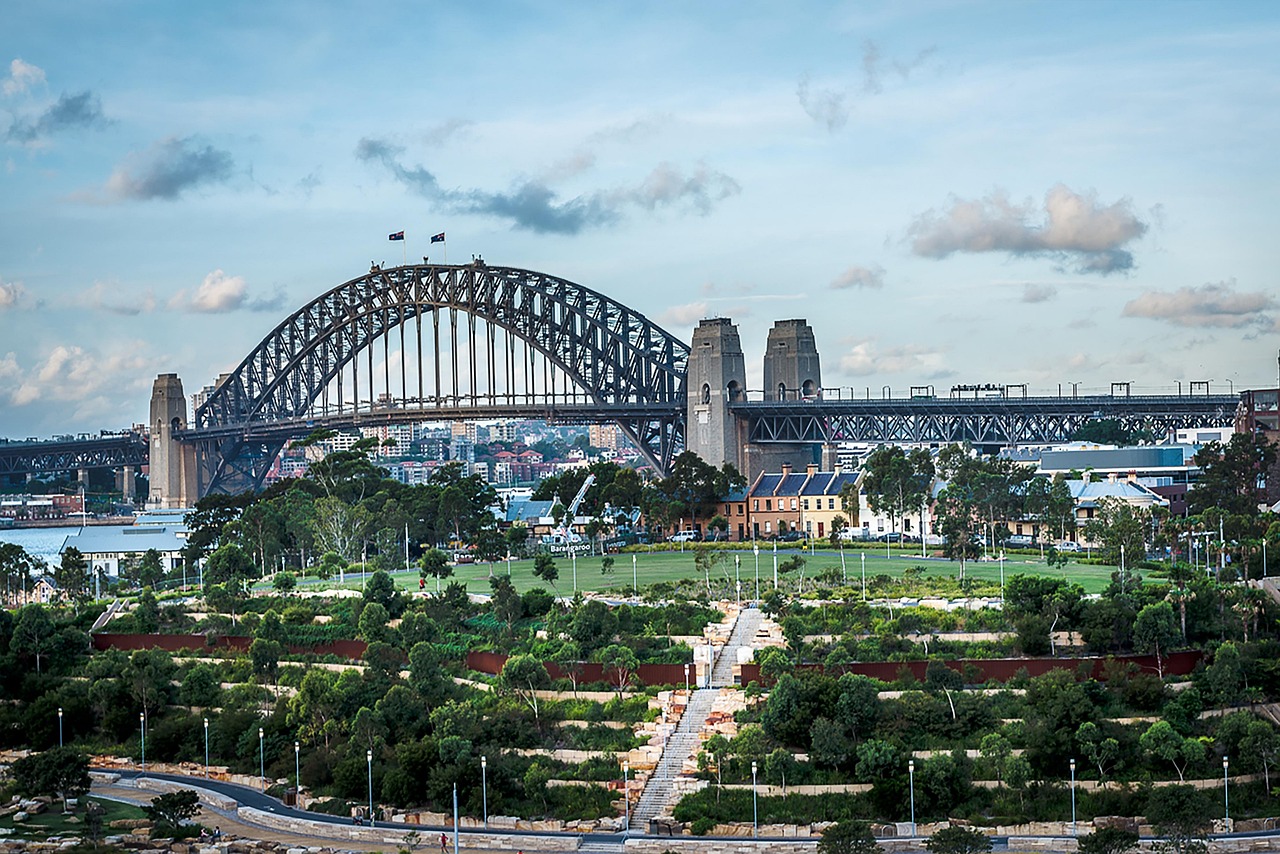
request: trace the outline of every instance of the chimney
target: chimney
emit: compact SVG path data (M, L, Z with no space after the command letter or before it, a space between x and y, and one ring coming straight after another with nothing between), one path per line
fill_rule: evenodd
M784 478L788 476L792 473L792 463L783 463L781 467L782 471L782 475Z
M838 462L833 465L833 470L834 476L838 478L842 473L842 465Z
M818 465L814 463L811 463L806 466L806 476L812 478L818 471Z
M1112 472L1108 474L1108 482L1113 484L1116 483L1117 479L1116 473Z
M1087 471L1082 474L1083 483L1087 484L1091 483L1092 479L1092 472Z

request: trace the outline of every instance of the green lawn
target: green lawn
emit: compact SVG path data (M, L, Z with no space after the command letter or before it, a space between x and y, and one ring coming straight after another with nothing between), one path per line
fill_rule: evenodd
M105 809L102 834L106 835L122 832L109 828L110 822L121 819L140 819L146 817L141 809L133 805L94 797L81 799L81 804L74 816L64 816L61 811L61 804L55 801L45 813L29 817L26 821L15 823L10 815L0 817L0 828L13 828L12 833L2 837L8 839L42 840L50 836L84 835L85 830L83 821L85 801L95 801Z
M884 574L899 578L908 567L923 566L927 577L957 577L959 572L959 563L937 558L922 559L918 553L895 550L886 558L883 546L844 550L845 572L852 586L860 583L863 553L867 577ZM1066 567L1050 567L1033 555L1017 555L1004 561L1005 577L1020 573L1065 578L1081 585L1087 593L1101 592L1109 582L1113 567L1069 563ZM695 566L693 550L677 551L635 552L635 577L641 588L655 583L702 578ZM601 574L601 557L579 557L576 562L578 591L624 590L632 585L632 553L616 554L613 574ZM744 599L754 596L756 557L749 548L740 550L724 550L725 560L715 571L723 580L725 568L733 579L735 555L740 558L740 574ZM828 569L841 570L840 552L824 548L812 553L791 548L777 551L779 562L797 553L806 556L805 576L810 579ZM471 593L489 593L490 565L481 563L457 565L450 581L461 581ZM548 586L532 575L532 560L512 560L509 573L517 590ZM998 561L970 561L965 566L969 577L999 583L1001 571ZM555 558L559 572L558 587L561 595L570 595L574 589L574 562L565 556ZM765 595L772 586L774 554L771 547L759 552L760 594ZM392 573L398 587L416 592L419 578L415 571ZM492 565L493 574L508 574L508 564L503 560ZM784 589L794 593L796 580L783 578ZM426 590L435 591L435 580L427 578ZM360 587L349 574L346 587Z

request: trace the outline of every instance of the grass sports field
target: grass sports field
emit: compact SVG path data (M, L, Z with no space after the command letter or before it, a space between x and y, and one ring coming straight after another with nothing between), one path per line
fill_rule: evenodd
M694 549L683 551L640 551L614 555L614 572L603 574L601 556L580 556L576 561L576 589L584 592L631 588L633 573L632 556L635 555L635 578L641 589L654 583L703 578L694 563ZM864 559L867 578L882 574L899 577L911 567L923 567L925 577L958 577L960 563L938 558L922 558L919 553L894 550L887 558L883 546L844 550L844 570L851 585L860 585ZM1070 563L1063 567L1049 567L1042 559L1030 554L1007 556L1003 566L1005 578L1019 573L1064 578L1081 585L1087 593L1101 592L1110 581L1114 567ZM469 593L489 593L488 575L509 573L517 591L549 586L532 575L533 560L515 560L508 562L464 564L455 567L451 581L464 583ZM743 597L754 596L756 557L749 547L741 550L724 549L725 560L712 573L723 579L726 568L731 579L735 574L734 556L739 558ZM840 552L822 548L813 553L792 548L777 551L779 562L797 553L806 557L805 578L812 579L827 569L841 571ZM965 572L970 578L999 583L1001 571L1000 561L968 561ZM566 556L556 556L561 596L574 592L575 562ZM774 551L762 547L758 560L762 595L768 592L773 580ZM419 589L417 570L392 574L398 586L409 591ZM795 578L783 582L785 590L795 592ZM346 587L358 587L360 582L348 574ZM426 590L435 591L435 579L427 578Z

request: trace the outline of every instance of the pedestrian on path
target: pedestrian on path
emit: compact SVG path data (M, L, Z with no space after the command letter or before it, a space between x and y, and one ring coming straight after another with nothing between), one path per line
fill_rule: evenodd
M442 832L440 836L440 847L442 854L446 854L447 850L447 838L446 834Z

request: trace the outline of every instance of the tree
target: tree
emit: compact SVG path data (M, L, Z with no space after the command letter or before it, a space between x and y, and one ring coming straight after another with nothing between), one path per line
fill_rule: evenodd
M873 836L867 823L858 821L845 820L829 826L823 831L817 847L818 854L878 854L883 851Z
M362 597L366 605L375 603L381 605L385 610L390 619L398 618L404 611L404 599L397 589L393 580L387 572L378 569L367 579Z
M21 657L34 657L37 673L42 672L43 661L53 648L56 632L53 622L45 608L37 604L23 606L19 612L10 643L10 650Z
M851 754L851 746L842 725L825 717L818 717L810 729L810 755L815 765L837 768L845 764Z
M205 586L222 585L230 592L237 595L243 592L245 585L255 574L255 568L251 559L239 546L233 543L228 543L217 548L207 559L204 570Z
M158 604L150 587L145 587L138 597L133 613L135 628L139 633L150 634L158 631L160 614Z
M60 563L53 573L54 580L58 586L70 600L79 603L88 598L90 587L89 565L82 552L74 547L68 547L61 555Z
M1271 724L1264 720L1253 719L1248 725L1240 745L1242 755L1252 758L1263 766L1266 792L1271 792L1269 769L1280 754L1280 738Z
M389 615L387 609L377 602L370 602L362 609L358 624L358 636L367 642L382 641L387 641Z
M1259 483L1271 470L1276 460L1276 448L1265 436L1248 433L1236 433L1225 446L1215 441L1201 448L1194 457L1195 464L1200 468L1200 474L1188 496L1192 512L1198 514L1209 508L1220 508L1228 514L1244 516L1255 516L1260 495Z
M189 707L206 707L215 705L221 692L220 682L217 671L210 665L206 663L200 663L189 669L183 679L179 692L183 703Z
M30 796L47 795L62 798L78 797L87 792L91 785L88 756L68 747L60 747L24 757L13 763L10 772L18 793Z
M935 473L932 457L928 451L916 450L908 454L899 446L887 445L880 447L869 456L863 466L865 474L863 484L871 509L889 514L891 530L895 529L894 520L913 510L919 510L926 498Z
M1179 637L1178 627L1174 617L1171 604L1165 600L1144 606L1138 614L1133 629L1134 646L1137 651L1152 654L1156 656L1158 674L1163 679L1163 653L1176 643Z
M1078 851L1082 854L1126 854L1136 848L1139 840L1139 835L1135 832L1109 826L1096 829L1091 833L1079 838L1078 843Z
M1170 762L1178 774L1180 782L1185 781L1184 772L1188 764L1204 758L1205 746L1198 739L1181 736L1167 721L1161 720L1155 722L1144 732L1139 741L1141 748L1153 757Z
M272 580L273 588L278 592L285 595L289 594L296 588L297 582L296 576L291 572L277 572Z
M176 791L163 794L153 798L149 806L142 806L143 812L156 824L161 836L169 835L198 814L200 806L196 792L192 789L181 789Z
M553 558L547 554L538 554L534 560L533 575L538 578L552 585L556 590L558 595L558 588L555 582L558 580L559 574L558 569Z
M993 850L991 838L975 830L958 826L949 826L934 833L925 843L925 848L933 854L979 854Z
M441 592L441 580L450 577L453 571L446 553L439 549L432 549L425 551L419 560L420 578L435 577L437 593Z
M596 659L602 666L607 674L612 674L610 681L615 685L619 698L624 687L630 683L632 677L639 665L638 659L634 651L629 647L619 644L612 644L597 652Z
M1120 746L1118 740L1112 737L1104 737L1100 728L1091 721L1087 721L1078 728L1075 736L1077 743L1086 757L1097 767L1100 781L1105 780L1107 768L1116 760L1120 752Z
M788 773L793 775L798 763L794 755L788 749L780 747L769 753L765 760L764 771L766 780L774 782L782 787L784 798L786 794L787 780Z
M1122 549L1127 562L1131 563L1145 557L1145 535L1150 527L1149 513L1117 498L1105 497L1098 502L1095 517L1085 525L1085 534L1092 540L1101 543L1100 555L1104 561L1117 565L1121 564Z
M260 638L256 638L250 646L249 655L255 674L275 684L279 669L279 662L285 651L283 645L276 641Z
M539 716L539 702L536 693L549 685L549 676L543 664L531 655L514 655L506 661L499 675L499 685L517 695L534 713L536 720Z
M1169 854L1201 854L1208 849L1203 838L1211 823L1209 805L1204 793L1186 785L1153 788L1148 796L1145 816L1166 839L1159 848Z

